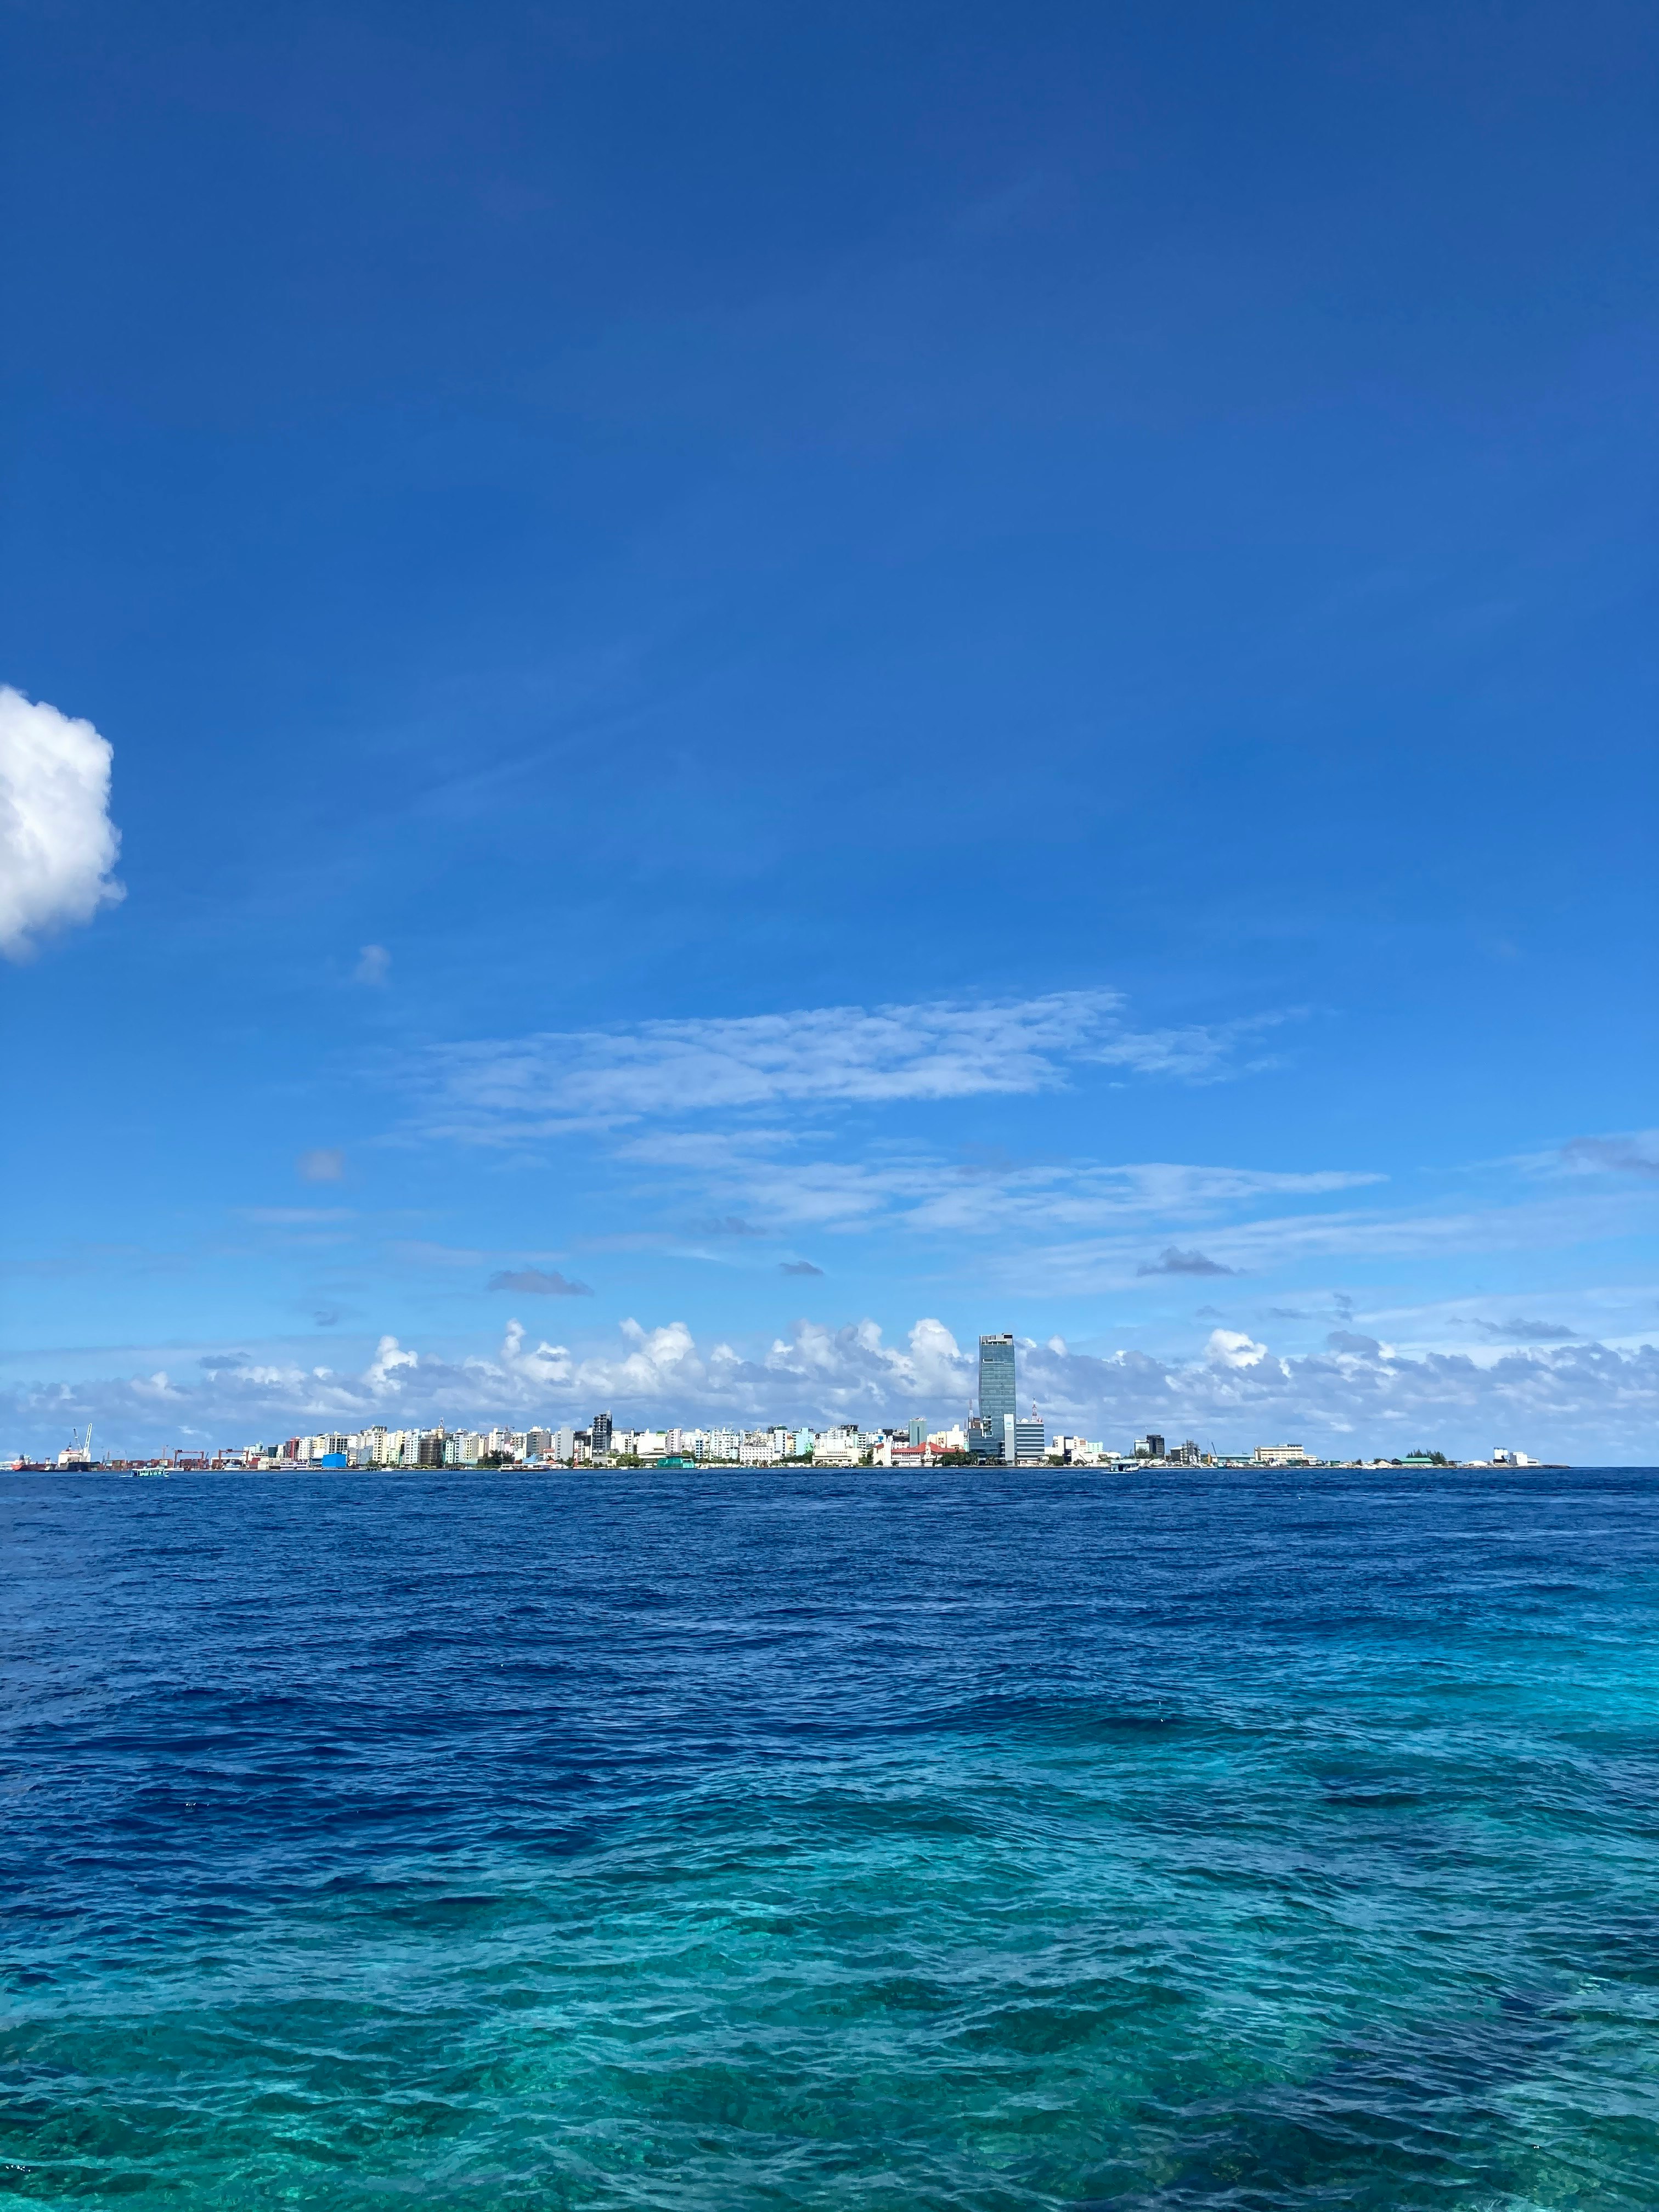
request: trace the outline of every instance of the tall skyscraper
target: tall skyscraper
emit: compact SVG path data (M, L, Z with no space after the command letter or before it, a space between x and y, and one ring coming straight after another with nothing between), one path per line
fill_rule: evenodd
M1016 1414L1016 1380L1014 1339L1010 1333L980 1336L979 1412L1000 1449L1005 1419L1012 1419Z
M610 1453L612 1443L613 1429L611 1414L609 1411L595 1414L592 1419L591 1431L592 1449L595 1458Z

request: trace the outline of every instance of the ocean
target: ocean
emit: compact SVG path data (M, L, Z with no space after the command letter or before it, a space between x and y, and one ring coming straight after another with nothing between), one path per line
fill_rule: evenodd
M0 2206L607 2208L1024 2212L1049 2208L1650 2208L1659 2202L1659 1474L1624 1470L1487 1474L694 1474L0 1478L4 2020L0 2053Z

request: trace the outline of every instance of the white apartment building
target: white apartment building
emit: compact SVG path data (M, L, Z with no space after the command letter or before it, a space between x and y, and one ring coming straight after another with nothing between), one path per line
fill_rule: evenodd
M1102 1444L1079 1436L1058 1435L1050 1440L1048 1448L1048 1457L1069 1465L1099 1465L1107 1455Z

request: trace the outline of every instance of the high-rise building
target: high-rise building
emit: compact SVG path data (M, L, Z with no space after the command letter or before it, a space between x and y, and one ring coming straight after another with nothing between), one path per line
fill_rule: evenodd
M918 1415L910 1417L908 1428L908 1441L912 1447L922 1445L926 1442L927 1432L927 1424L923 1417Z
M1133 1455L1138 1458L1162 1460L1165 1453L1165 1438L1155 1432L1134 1439Z
M606 1411L596 1414L592 1419L590 1433L592 1451L595 1459L611 1453L613 1426L611 1413Z
M1005 1419L1012 1419L1017 1413L1014 1339L1010 1333L992 1335L981 1335L979 1340L979 1414L1000 1444Z
M1021 1419L1010 1413L1003 1421L1003 1462L1011 1465L1041 1465L1046 1457L1045 1425L1033 1410L1032 1419Z

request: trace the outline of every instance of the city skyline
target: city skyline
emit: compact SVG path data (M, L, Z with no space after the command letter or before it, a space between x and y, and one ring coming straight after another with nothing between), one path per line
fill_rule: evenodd
M504 1463L606 1467L657 1462L757 1468L811 1462L818 1467L957 1464L971 1468L1067 1466L1297 1464L1425 1464L1449 1457L1436 1445L1368 1451L1348 1438L1324 1452L1299 1443L1252 1446L1247 1453L1189 1437L1171 1445L1158 1430L1138 1435L1127 1452L1043 1417L1034 1397L1025 1417L1018 1413L1019 1339L1006 1331L980 1334L976 1392L958 1417L937 1425L914 1411L902 1425L846 1420L699 1424L689 1419L639 1425L604 1408L587 1418L475 1427L462 1420L398 1428L388 1421L235 1444L203 1439L164 1447L103 1438L94 1453L92 1422L58 1451L15 1451L9 1464L71 1468L151 1462L271 1469L364 1468L408 1472ZM1449 1455L1453 1462L1524 1467L1545 1462L1515 1446L1493 1446L1489 1458L1462 1449ZM383 1342L380 1352L392 1372L413 1363Z
M1425 1473L1451 1465L1516 1469L1549 1464L1512 1447L1493 1446L1489 1457L1464 1461L1428 1447L1371 1457L1358 1450L1323 1461L1299 1442L1259 1444L1246 1452L1208 1449L1193 1437L1174 1443L1156 1431L1135 1437L1127 1452L1096 1438L1048 1431L1034 1408L1030 1420L1002 1416L1000 1451L990 1449L979 1416L933 1431L920 1415L902 1425L862 1431L855 1423L812 1426L615 1428L611 1413L594 1414L586 1426L532 1425L525 1429L393 1428L378 1423L359 1432L332 1431L238 1445L176 1447L170 1452L143 1454L94 1445L92 1427L52 1458L10 1462L13 1471L248 1472L415 1474L495 1470L619 1472L703 1468L711 1472L957 1469L969 1475L1063 1468L1152 1472L1205 1468L1404 1468Z

